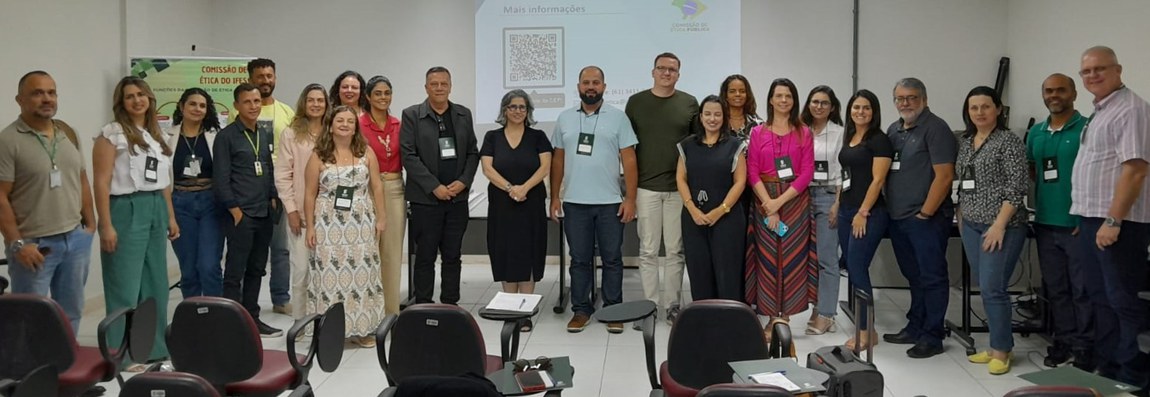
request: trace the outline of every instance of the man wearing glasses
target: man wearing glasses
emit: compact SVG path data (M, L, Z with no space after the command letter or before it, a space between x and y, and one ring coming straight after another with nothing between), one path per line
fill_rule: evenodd
M676 89L681 63L676 55L668 52L656 56L652 73L654 84L652 89L636 93L629 98L625 111L639 142L636 151L638 166L637 218L640 243L640 273L645 298L664 308L668 324L672 323L679 313L684 265L684 257L680 223L683 203L678 193L675 179L678 160L677 143L690 134L691 122L698 112L698 103L695 97ZM661 265L659 256L660 242L665 249L666 259Z
M400 150L403 164L408 176L404 196L411 204L412 239L416 244L415 270L412 276L416 303L433 303L436 253L441 257L441 303L457 304L460 298L461 244L469 220L468 193L478 166L479 158L471 111L464 106L450 102L451 82L450 72L440 65L429 69L425 76L426 101L403 110L400 134Z
M908 324L897 333L883 335L887 343L915 345L906 352L911 358L927 358L943 352L944 323L949 295L948 267L945 254L954 212L951 197L951 184L954 177L954 166L957 156L957 142L949 126L927 108L927 92L924 84L917 78L905 78L897 82L893 91L895 104L901 118L890 125L887 132L895 151L885 192L892 220L889 230L892 246L901 271L908 281L911 294L911 306L907 316Z
M1105 295L1093 300L1109 303L1095 306L1098 371L1100 375L1143 388L1137 395L1146 396L1150 384L1150 355L1139 350L1136 336L1150 330L1150 305L1136 296L1141 291L1150 290L1150 268L1147 264L1147 248L1150 244L1150 187L1145 182L1150 160L1150 105L1121 82L1122 67L1112 49L1101 45L1087 50L1082 54L1080 74L1085 88L1094 95L1095 110L1082 133L1080 150L1073 166L1070 213L1080 216L1079 248L1086 256L1086 273L1100 274L1103 287L1094 291Z

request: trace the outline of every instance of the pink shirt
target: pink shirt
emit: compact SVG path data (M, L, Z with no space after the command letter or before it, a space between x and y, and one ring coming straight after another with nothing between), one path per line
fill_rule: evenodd
M314 143L310 138L299 142L295 137L295 132L291 127L285 128L279 141L279 148L276 152L278 156L274 162L276 188L284 207L285 213L289 213L303 210L305 194L305 179L306 167L314 149Z
M770 130L767 125L763 124L751 129L747 155L748 184L752 187L762 182L760 175L779 177L775 165L775 159L779 157L790 156L793 170L795 177L789 184L799 193L803 193L813 179L814 165L814 149L812 135L808 127L803 126L797 131L793 131L784 136L779 136Z

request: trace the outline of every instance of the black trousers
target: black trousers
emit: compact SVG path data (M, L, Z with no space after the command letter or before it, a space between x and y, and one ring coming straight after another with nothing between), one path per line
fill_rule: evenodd
M1091 275L1086 274L1087 270L1077 237L1072 234L1075 228L1035 224L1037 250L1045 295L1051 307L1052 327L1055 349L1072 350L1076 352L1090 352L1094 350L1094 305L1090 297L1103 287L1099 283L1089 283Z
M713 226L697 226L687 210L683 209L681 225L685 262L690 281L690 288L693 300L714 299L725 299L743 301L745 250L746 217L741 206L736 206L731 212L725 215Z
M437 252L441 259L441 284L440 303L457 304L460 298L461 247L469 218L467 201L460 202L443 202L433 205L411 203L412 238L416 243L414 276L413 280L416 303L433 303L435 271L435 261Z
M270 242L272 237L272 219L268 217L257 218L245 215L237 225L228 224L230 227L227 236L227 249L223 279L223 297L241 303L249 312L253 319L258 319L260 311L258 300L262 278L266 273Z

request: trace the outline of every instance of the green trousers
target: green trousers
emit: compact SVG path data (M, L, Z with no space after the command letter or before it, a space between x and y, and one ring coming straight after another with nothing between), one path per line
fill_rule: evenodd
M151 298L155 299L157 310L156 337L150 357L132 357L138 362L168 358L168 352L165 341L169 292L167 261L169 214L161 191L153 191L110 197L111 221L117 235L116 251L110 253L101 251L102 271L107 314L126 307L135 307L139 302ZM109 331L110 346L119 347L124 332L123 323L115 324Z

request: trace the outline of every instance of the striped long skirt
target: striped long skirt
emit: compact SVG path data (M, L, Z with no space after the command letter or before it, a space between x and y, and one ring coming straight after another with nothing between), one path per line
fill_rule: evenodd
M747 246L745 273L747 303L753 305L759 314L774 317L794 315L805 310L811 302L817 301L818 269L815 246L815 230L811 213L811 200L808 192L803 192L780 208L780 220L790 228L783 237L768 229L766 223L767 218L760 210L761 202L755 199L755 210L751 211L751 221L748 225L748 233L754 243ZM772 198L778 197L789 187L789 183L776 181L763 181L764 187Z

